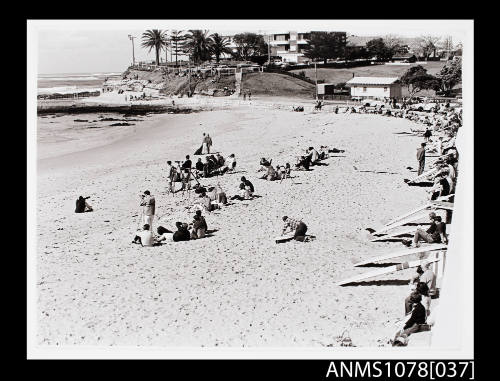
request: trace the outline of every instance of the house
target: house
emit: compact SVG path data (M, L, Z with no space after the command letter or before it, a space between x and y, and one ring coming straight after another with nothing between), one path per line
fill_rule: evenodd
M353 77L352 79L346 82L346 86L351 87L351 97L375 98L377 99L386 98L396 98L398 99L402 97L401 84L398 77Z
M304 50L309 46L308 41L313 31L278 31L264 36L264 40L270 45L270 56L281 57L282 62L293 63L305 63L310 62L310 59L304 56ZM339 35L344 44L346 41L346 32L332 32Z

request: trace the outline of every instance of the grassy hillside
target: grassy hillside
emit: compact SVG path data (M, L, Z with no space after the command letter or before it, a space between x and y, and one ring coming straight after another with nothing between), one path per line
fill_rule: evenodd
M314 95L315 91L314 85L302 80L281 74L273 73L253 73L243 74L241 91L250 90L252 94L261 95L291 97L310 98Z
M399 77L405 73L411 65L410 66L404 65L372 65L368 66L341 69L335 68L318 68L318 80L323 80L327 83L337 83L346 82L354 76L397 77ZM444 65L445 61L429 61L427 64L421 65L426 69L429 74L434 75L438 73ZM314 68L309 68L307 69L301 69L291 70L291 72L297 74L303 70L308 78L314 79L315 75Z

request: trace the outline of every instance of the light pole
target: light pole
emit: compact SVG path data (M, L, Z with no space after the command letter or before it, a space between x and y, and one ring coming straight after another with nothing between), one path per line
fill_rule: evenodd
M133 62L133 66L135 66L135 59L134 44L134 40L136 37L129 34L128 37L132 42L132 46Z
M316 101L318 100L318 96L317 79L317 66L316 62L314 62L315 74L315 79L316 95Z

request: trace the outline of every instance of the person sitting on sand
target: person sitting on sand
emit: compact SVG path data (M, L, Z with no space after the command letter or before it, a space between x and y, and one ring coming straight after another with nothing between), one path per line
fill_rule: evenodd
M231 154L225 162L223 168L222 166L221 173L223 174L227 172L228 171L233 171L236 165L235 155L233 154Z
M262 178L267 180L269 181L273 181L279 178L276 171L272 165L269 165L265 174Z
M198 158L198 160L195 165L196 172L197 176L201 176L203 173L204 165L201 158Z
M302 168L307 171L310 170L311 158L310 154L306 156L300 156L300 157L297 164L295 164L295 166L297 169L301 169Z
M76 200L76 204L75 213L93 212L93 208L85 201L90 198L90 196L86 197L78 196L80 197Z
M227 198L226 194L223 190L219 183L218 183L216 187L215 188L217 193L217 197L216 201L220 204L224 204L223 205L227 204Z
M144 247L150 247L154 245L154 238L149 224L144 224L143 229L138 231L132 243L138 243L142 245Z
M422 303L426 309L427 311L428 307L428 303L430 306L430 298L428 301L429 295L429 288L427 284L424 282L418 281L414 284L414 288L411 293L405 300L405 315L411 314L412 310L412 301L411 303L412 296L415 292L419 293L422 297ZM423 271L420 267L420 269L423 274Z
M216 153L216 158L218 166L218 167L222 167L223 166L225 161L223 156L219 153Z
M424 271L422 275L420 277L419 281L425 283L428 289L430 294L434 293L435 292L436 282L436 276L432 270L431 268L433 263L429 262L424 267Z
M445 176L448 174L447 169L445 172L441 172L438 176L436 176L434 184L432 188L427 192L431 194L430 199L431 200L435 200L439 198L440 197L446 196L450 194L451 187L448 178Z
M254 185L244 176L242 176L240 180L245 186L249 191L251 196L254 192Z
M410 296L410 302L412 305L412 311L410 317L403 327L403 329L397 332L393 342L393 346L403 346L407 345L408 336L419 331L422 324L425 324L427 314L425 308L421 303L422 299L421 293L415 292Z
M189 241L190 239L190 235L187 224L180 222L176 222L177 231L173 233L173 237L172 238L174 242L185 241Z
M197 210L194 219L192 227L191 235L191 239L193 239L204 238L208 229L207 224L205 219L202 215L201 210Z
M302 242L306 241L305 233L306 233L308 228L306 224L300 220L291 218L287 216L282 217L284 223L282 231L282 235L289 231L294 233L293 239L298 241L302 241Z
M307 151L306 150L307 154L311 156L311 165L316 165L319 160L320 160L318 151L313 148L315 147L309 147Z
M411 246L412 242L416 248L420 247L419 241L422 240L428 243L442 243L448 244L448 241L446 233L446 225L441 220L441 216L437 216L433 211L429 215L431 222L431 226L425 231L418 227L414 235L413 241L403 241L404 244L409 247Z
M267 167L271 165L272 159L268 160L265 158L261 158L260 162L260 166L261 166L258 171L262 171L267 169Z
M243 183L241 183L239 187L239 194L235 195L230 198L230 200L237 200L242 201L251 199L251 197L249 189L246 189L245 184Z
M182 169L191 169L192 165L192 161L190 159L190 155L186 155L186 159L183 163L182 165Z
M214 204L212 204L212 200L210 198L206 193L207 192L202 192L200 196L200 200L197 204L198 208L203 209L204 209L208 212L210 212L216 209L218 209L218 205Z

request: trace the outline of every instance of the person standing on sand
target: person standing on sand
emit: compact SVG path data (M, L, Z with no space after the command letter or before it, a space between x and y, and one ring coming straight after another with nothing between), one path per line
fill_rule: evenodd
M202 149L202 154L208 154L209 152L208 143L208 139L206 134L204 133L203 132Z
M212 145L213 145L211 137L210 137L208 133L207 136L207 151L208 149L207 153L210 154L210 150Z
M420 147L417 151L417 155L416 156L419 163L418 171L418 175L422 175L420 174L424 173L425 163L425 149L426 143L421 143L421 149Z
M147 224L150 228L151 232L155 213L155 200L154 196L151 196L150 191L146 190L142 196L141 194L142 199L140 205L144 207L143 208L144 224Z

